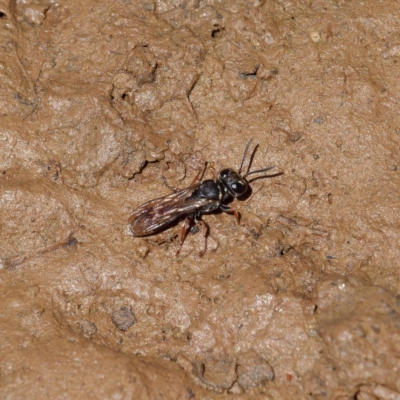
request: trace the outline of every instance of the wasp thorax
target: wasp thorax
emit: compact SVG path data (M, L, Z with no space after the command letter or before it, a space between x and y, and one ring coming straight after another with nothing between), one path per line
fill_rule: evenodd
M227 189L230 194L234 197L238 197L242 195L247 192L248 188L248 184L245 178L238 173L231 169L223 169L219 174L218 178Z

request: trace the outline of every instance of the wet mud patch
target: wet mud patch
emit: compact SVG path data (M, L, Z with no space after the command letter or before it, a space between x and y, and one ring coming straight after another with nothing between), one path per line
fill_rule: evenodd
M250 1L188 1L76 2L28 1L15 3L0 1L0 142L0 268L1 391L9 397L96 398L279 398L386 399L399 397L399 234L399 126L400 72L397 3L393 1L353 3L321 1L305 3ZM238 168L248 139L259 145L252 162L255 170L275 165L276 176L251 182L252 194L233 203L242 216L240 225L226 212L203 216L209 227L207 252L200 256L203 244L201 228L189 231L178 257L180 223L154 236L133 238L126 223L133 209L150 200L171 193L171 188L186 188L208 161L205 178L214 178L223 167Z

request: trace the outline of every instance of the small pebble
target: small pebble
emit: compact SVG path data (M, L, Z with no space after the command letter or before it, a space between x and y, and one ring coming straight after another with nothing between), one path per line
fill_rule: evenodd
M120 309L121 310L115 311L112 315L112 320L113 322L120 330L125 331L131 327L136 321L136 319L134 315L130 306L125 306Z

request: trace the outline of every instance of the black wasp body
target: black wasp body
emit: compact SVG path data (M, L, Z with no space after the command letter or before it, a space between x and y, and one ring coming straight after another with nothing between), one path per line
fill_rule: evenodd
M192 185L184 189L176 191L163 197L152 200L138 207L131 215L128 220L132 234L137 237L150 235L159 231L166 227L176 220L186 216L182 227L180 245L177 254L179 253L187 233L193 221L201 225L204 239L204 254L206 247L207 225L201 219L201 215L205 213L209 213L219 209L225 212L233 213L239 223L239 216L238 212L227 204L232 198L236 198L245 194L249 189L249 183L246 179L247 176L254 173L264 172L275 167L265 168L257 171L249 172L250 164L247 172L242 175L241 173L243 165L251 140L247 144L239 171L237 172L229 168L221 170L216 179L200 180L200 174L196 177Z

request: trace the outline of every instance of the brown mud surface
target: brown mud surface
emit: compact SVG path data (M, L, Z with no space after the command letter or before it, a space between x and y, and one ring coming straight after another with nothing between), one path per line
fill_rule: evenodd
M398 1L288 0L106 0L100 1L0 0L0 383L1 398L8 399L342 399L400 399L400 158L400 5ZM283 175L253 181L251 197L234 203L243 217L239 226L233 216L219 212L203 217L210 227L207 252L201 258L202 232L189 234L178 258L179 224L148 238L132 238L126 223L133 209L146 201L170 193L168 187L187 187L207 160L214 164L205 173L210 178L223 167L238 167L248 139L260 144L253 160L253 168L272 166Z

